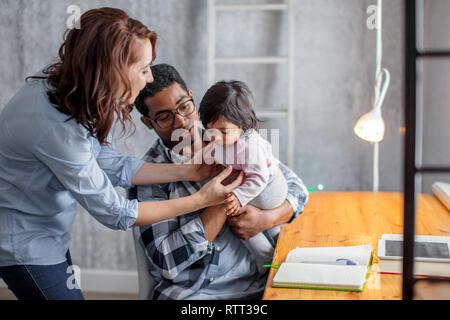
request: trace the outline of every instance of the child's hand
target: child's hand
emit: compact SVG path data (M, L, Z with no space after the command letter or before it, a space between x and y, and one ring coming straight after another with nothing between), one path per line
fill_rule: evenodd
M236 216L239 211L241 207L240 201L238 199L234 194L234 193L231 192L227 197L225 201L227 204L227 208L226 212L227 216Z

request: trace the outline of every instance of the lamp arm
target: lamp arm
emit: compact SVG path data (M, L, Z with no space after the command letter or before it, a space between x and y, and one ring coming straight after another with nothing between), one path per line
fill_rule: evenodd
M382 63L382 54L383 50L382 39L382 0L377 0L376 23L376 61L375 80L374 97L373 102L375 102L379 99L380 91L379 75L382 71L381 67Z
M378 74L376 83L377 82L383 80L379 77L382 77L384 72L385 76L384 82L383 84L380 95L379 95L377 100L376 98L374 105L374 109L381 109L386 93L390 83L390 73L387 69L383 68L382 70L383 71Z

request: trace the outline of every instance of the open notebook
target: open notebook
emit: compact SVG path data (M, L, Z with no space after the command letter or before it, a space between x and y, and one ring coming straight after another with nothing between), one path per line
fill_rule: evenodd
M272 286L277 287L319 289L339 290L350 291L362 291L370 268L372 253L372 247L370 243L369 245L341 247L326 247L298 248L291 250L288 254L285 262L281 264L274 277Z

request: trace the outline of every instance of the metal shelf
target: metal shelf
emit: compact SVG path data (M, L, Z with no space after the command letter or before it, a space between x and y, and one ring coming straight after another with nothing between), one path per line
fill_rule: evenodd
M416 54L417 57L426 58L433 58L446 57L450 57L450 51L442 50L433 50L427 51L417 51Z
M450 167L420 167L415 169L416 173L439 173L450 172Z
M415 279L413 274L414 256L415 219L416 207L416 196L415 183L417 174L450 172L450 167L416 167L415 161L416 157L416 136L417 98L421 88L417 88L417 60L423 58L437 58L450 57L450 52L444 51L425 51L419 52L417 49L417 36L422 34L416 30L417 20L422 17L417 17L417 9L421 7L423 15L423 6L415 0L407 0L405 4L405 97L404 101L405 121L404 166L404 224L403 259L402 298L405 300L412 300L414 294L413 290L415 282L428 279L434 279L436 278Z

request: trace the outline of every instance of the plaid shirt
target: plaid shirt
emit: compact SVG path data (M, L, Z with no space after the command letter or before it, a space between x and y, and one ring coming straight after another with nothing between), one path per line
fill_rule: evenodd
M244 299L253 297L260 294L264 290L267 274L263 275L259 274L254 260L241 240L236 237L225 224L213 242L209 243L205 236L200 216L204 209L150 225L140 227L140 244L144 246L146 254L149 259L151 267L150 271L157 283L153 290L151 299ZM140 201L161 201L188 196L198 191L207 181L195 182L184 181L180 182L139 186L129 189L130 200L136 198ZM288 183L288 192L287 199L295 212L290 223L301 213L308 200L308 194L307 189L299 177L281 162L280 167ZM144 157L144 161L156 163L182 163L185 159L165 146L159 138ZM276 243L272 241L274 248Z

